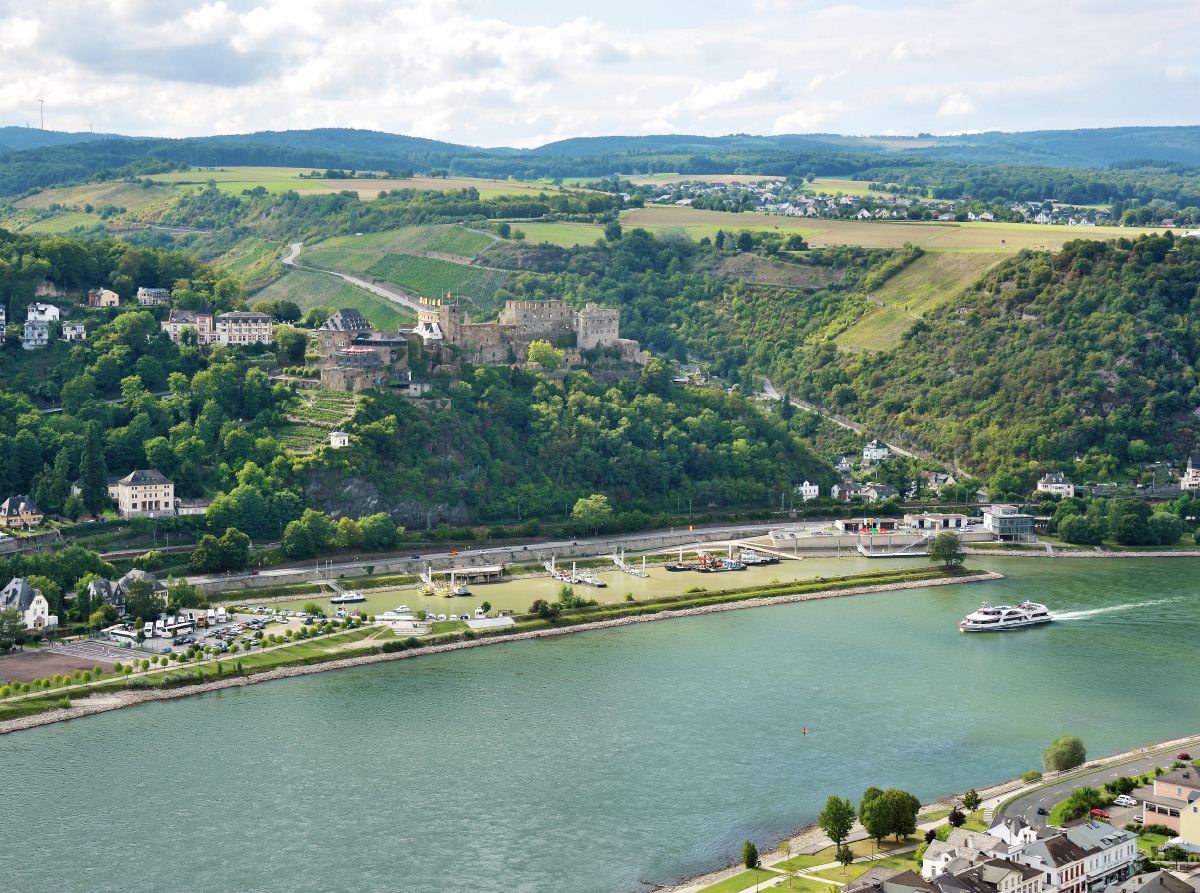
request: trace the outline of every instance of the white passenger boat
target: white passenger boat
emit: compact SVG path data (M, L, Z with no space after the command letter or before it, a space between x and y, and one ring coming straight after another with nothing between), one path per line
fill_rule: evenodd
M960 632L998 632L1040 625L1052 622L1053 617L1045 605L1026 601L1016 606L1003 605L995 606L985 603L977 610L968 615L959 623Z

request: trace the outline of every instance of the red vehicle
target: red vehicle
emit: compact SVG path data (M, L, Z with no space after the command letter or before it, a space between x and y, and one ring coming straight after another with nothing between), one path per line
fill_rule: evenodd
M1190 760L1190 754L1186 752L1182 752L1177 754L1177 759L1182 760Z
M1109 818L1109 814L1105 811L1100 809L1092 809L1090 813L1093 817Z

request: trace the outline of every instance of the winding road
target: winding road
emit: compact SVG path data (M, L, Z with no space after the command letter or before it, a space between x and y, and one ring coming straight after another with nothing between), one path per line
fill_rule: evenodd
M415 312L419 312L420 306L418 302L405 294L382 287L344 273L312 267L305 267L304 269L338 277L355 286L368 291L389 301L400 305ZM284 265L295 267L295 262L302 250L302 242L290 243L290 254L281 261Z

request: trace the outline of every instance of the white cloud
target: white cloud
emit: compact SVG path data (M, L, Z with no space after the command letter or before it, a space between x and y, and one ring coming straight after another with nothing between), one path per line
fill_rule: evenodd
M942 117L957 116L975 113L976 109L970 98L962 92L956 92L945 99L938 110L937 114Z
M1193 123L1191 87L1198 65L1192 37L1200 28L1200 7L1189 0L1165 0L1149 18L1125 5L1013 1L1001 7L983 0L896 0L887 4L842 0L758 0L750 6L698 0L694 16L630 15L628 8L586 0L535 0L510 14L499 0L170 0L0 0L0 125L36 120L38 94L45 90L48 127L176 136L320 126L366 126L482 145L528 146L569 136L657 132L793 132L817 129L854 133L913 133L962 126L996 129Z

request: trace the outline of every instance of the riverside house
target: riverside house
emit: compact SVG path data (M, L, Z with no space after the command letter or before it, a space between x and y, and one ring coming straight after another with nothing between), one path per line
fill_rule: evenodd
M30 586L24 577L14 577L0 592L0 610L15 608L22 612L26 629L40 632L56 628L58 624L58 617L49 613L49 604L42 592Z
M1016 856L1019 861L1043 873L1041 889L1050 893L1084 893L1087 887L1087 874L1086 863L1088 856L1087 850L1072 841L1065 834L1024 845Z
M1104 886L1126 879L1137 856L1137 837L1133 833L1106 823L1087 819L1082 819L1066 823L1066 836L1087 851L1086 871L1089 886Z
M919 514L906 514L903 519L904 526L923 531L960 530L965 528L968 520L966 515L950 513L930 513L926 512Z
M1191 766L1169 772L1155 778L1153 784L1136 789L1130 795L1142 803L1146 824L1163 824L1178 833L1181 827L1181 813L1194 807L1200 810L1200 771Z
M1075 497L1075 485L1061 472L1055 472L1044 475L1038 482L1036 492L1043 492L1062 497Z

